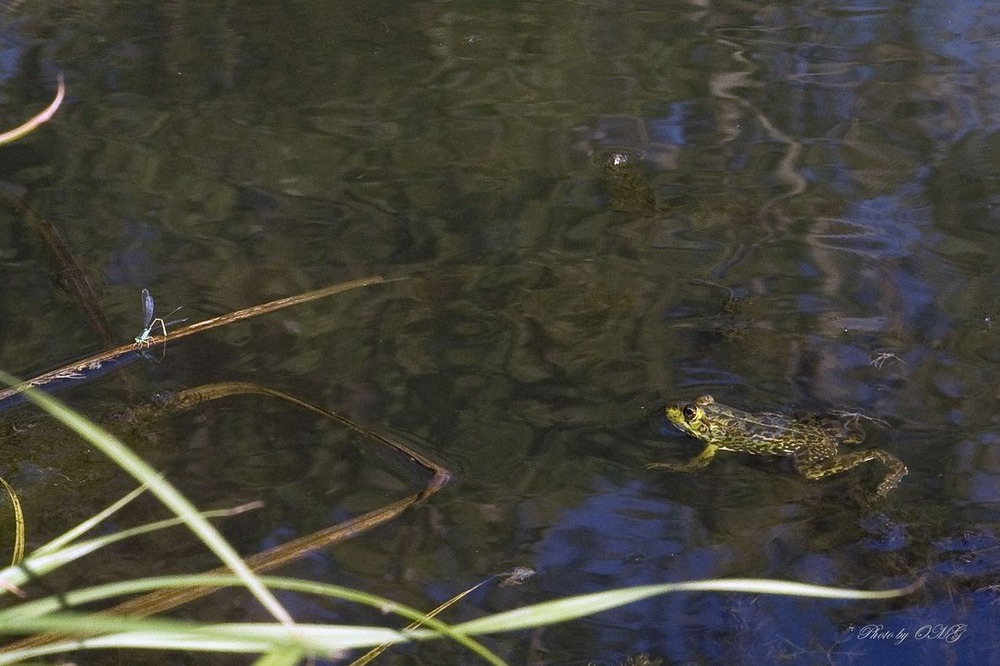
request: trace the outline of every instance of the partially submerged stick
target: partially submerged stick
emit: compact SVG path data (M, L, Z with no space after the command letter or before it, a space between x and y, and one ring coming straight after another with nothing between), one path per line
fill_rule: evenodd
M361 534L396 517L406 509L440 490L451 479L451 473L443 466L398 439L364 426L347 417L315 405L290 394L261 385L243 382L221 382L197 387L179 392L160 408L166 414L183 411L203 402L229 396L244 394L257 394L281 399L320 416L337 422L375 443L408 457L432 475L422 489L406 497L364 514L245 558L248 565L255 573L262 574L292 562L320 549ZM119 604L106 612L132 617L143 617L168 610L202 597L219 589L208 587L163 589ZM221 567L205 573L210 574L226 573L226 569Z
M0 404L24 391L26 387L44 388L46 384L59 381L67 382L88 380L108 365L112 366L126 354L143 350L154 344L163 343L281 309L354 289L409 278L384 278L379 275L341 283L316 290L254 306L192 324L175 330L161 336L150 336L142 341L134 341L45 373L11 388L0 391Z

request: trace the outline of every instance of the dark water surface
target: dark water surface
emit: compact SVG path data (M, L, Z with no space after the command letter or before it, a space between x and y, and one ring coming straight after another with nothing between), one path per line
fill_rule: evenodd
M283 572L353 586L427 609L498 571L522 564L539 570L527 585L476 592L445 619L469 618L555 597L632 585L720 577L764 577L882 590L925 577L925 588L899 602L866 604L738 595L676 594L555 628L487 640L509 663L610 664L641 651L670 663L995 663L1000 612L1000 394L1000 6L982 2L724 3L509 2L73 3L23 1L0 8L0 123L12 127L48 102L58 71L66 76L68 100L49 126L0 152L0 182L57 228L89 276L119 344L141 330L140 288L149 287L163 313L181 304L192 321L348 279L378 274L410 280L352 292L179 341L158 361L130 366L131 392L115 377L66 395L72 402L142 399L156 391L226 380L258 381L410 436L457 475L444 491L392 523ZM263 498L265 510L227 529L247 554L393 501L414 485L329 425L261 398L243 397L152 425L134 446L206 508ZM858 410L887 422L865 440L904 459L911 472L885 502L870 510L853 499L852 486L878 483L877 462L816 483L796 476L788 460L725 453L698 475L644 469L647 461L684 460L700 448L665 426L662 406L706 392L739 408L797 411ZM0 367L26 376L106 347L21 212L6 205L0 213ZM91 470L100 457L11 440L4 443L4 476L49 511L25 503L34 547L131 486L117 474ZM177 534L121 549L70 584L211 565L199 546ZM381 622L362 611L288 598L302 621ZM396 652L387 663L471 663L469 654L445 644ZM264 616L219 598L197 607L209 619ZM631 159L625 181L601 169L616 153Z

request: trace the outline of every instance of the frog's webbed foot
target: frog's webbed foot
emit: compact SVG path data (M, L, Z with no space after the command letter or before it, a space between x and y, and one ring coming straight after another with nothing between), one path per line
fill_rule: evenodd
M908 473L908 469L903 462L894 456L883 451L875 449L882 455L877 457L888 467L888 471L882 481L877 488L877 494L881 497L885 496L899 485L903 477Z
M809 463L802 461L796 461L796 467L800 473L810 479L817 479L849 470L871 460L879 460L887 469L886 473L876 490L876 497L884 497L899 485L900 481L908 472L904 463L893 455L881 449L869 449Z
M714 445L707 445L699 455L683 463L671 463L667 462L655 463L647 463L646 469L667 469L673 471L693 471L701 469L709 464L718 450L718 447Z

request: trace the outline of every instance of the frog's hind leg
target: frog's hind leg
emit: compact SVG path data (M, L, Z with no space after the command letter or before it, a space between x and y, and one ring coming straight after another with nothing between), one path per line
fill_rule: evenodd
M871 460L879 460L888 470L876 490L877 496L884 496L899 485L900 481L908 472L904 463L890 453L880 449L870 449L837 456L817 461L802 459L795 460L795 467L803 475L810 479L817 479L849 470Z

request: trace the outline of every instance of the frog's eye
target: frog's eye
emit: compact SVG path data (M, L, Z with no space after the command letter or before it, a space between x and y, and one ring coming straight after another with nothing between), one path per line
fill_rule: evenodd
M693 405L686 405L683 409L682 413L686 421L690 421L694 420L697 416L699 410Z

